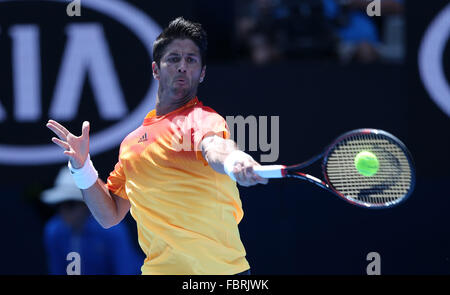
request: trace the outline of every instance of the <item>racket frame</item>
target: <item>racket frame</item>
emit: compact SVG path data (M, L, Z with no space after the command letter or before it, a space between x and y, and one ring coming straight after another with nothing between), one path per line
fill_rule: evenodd
M282 172L283 177L290 177L297 178L308 181L314 184L333 193L344 200L354 205L365 208L374 209L381 209L393 207L409 198L414 189L416 180L415 177L415 170L413 161L410 152L403 143L398 138L387 132L379 129L363 128L349 131L341 135L325 148L323 152L302 163L295 165L285 167ZM389 138L395 142L406 155L411 171L411 184L409 189L405 196L397 200L386 203L376 204L371 204L353 199L353 198L346 196L334 188L329 179L326 170L329 155L336 145L348 138L357 134L379 134ZM322 174L325 180L322 180L306 173L298 172L298 170L306 167L321 159L322 157L321 166Z

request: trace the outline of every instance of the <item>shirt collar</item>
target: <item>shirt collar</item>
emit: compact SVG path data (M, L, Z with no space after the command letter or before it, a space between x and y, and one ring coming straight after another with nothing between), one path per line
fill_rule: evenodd
M191 107L200 103L201 105L201 102L199 101L197 96L196 96L184 105L179 108L172 111L166 114L161 116L157 116L156 113L156 109L151 110L146 116L143 123L146 124L147 124L155 120L158 120L165 117L178 112L187 108Z

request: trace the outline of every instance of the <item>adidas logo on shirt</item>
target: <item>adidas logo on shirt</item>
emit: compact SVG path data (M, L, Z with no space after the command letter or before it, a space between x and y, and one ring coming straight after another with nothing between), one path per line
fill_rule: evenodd
M141 136L138 142L139 143L143 142L148 140L147 135L147 133L146 133L142 136Z

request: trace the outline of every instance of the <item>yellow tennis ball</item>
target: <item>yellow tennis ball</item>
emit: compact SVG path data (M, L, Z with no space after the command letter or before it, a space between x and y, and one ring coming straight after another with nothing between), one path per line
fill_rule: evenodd
M376 156L372 153L368 151L362 151L356 155L354 162L355 166L358 172L364 176L370 177L377 173L377 172L379 168L379 162Z

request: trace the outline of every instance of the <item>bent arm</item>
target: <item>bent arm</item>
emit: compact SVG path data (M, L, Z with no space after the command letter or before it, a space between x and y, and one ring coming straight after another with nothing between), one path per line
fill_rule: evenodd
M85 202L94 217L101 226L105 228L109 228L118 224L123 220L130 208L130 202L110 192L104 182L99 177L93 185L86 189L82 189L81 191Z
M90 123L87 121L83 122L81 136L75 136L59 123L53 120L49 120L46 126L56 134L59 138L53 137L52 141L64 150L64 154L69 157L69 166L73 174L76 185L80 188L85 202L93 215L102 227L107 228L111 227L117 224L124 218L130 207L129 201L110 193L105 183L98 178L98 174L95 170L89 156L89 139Z

